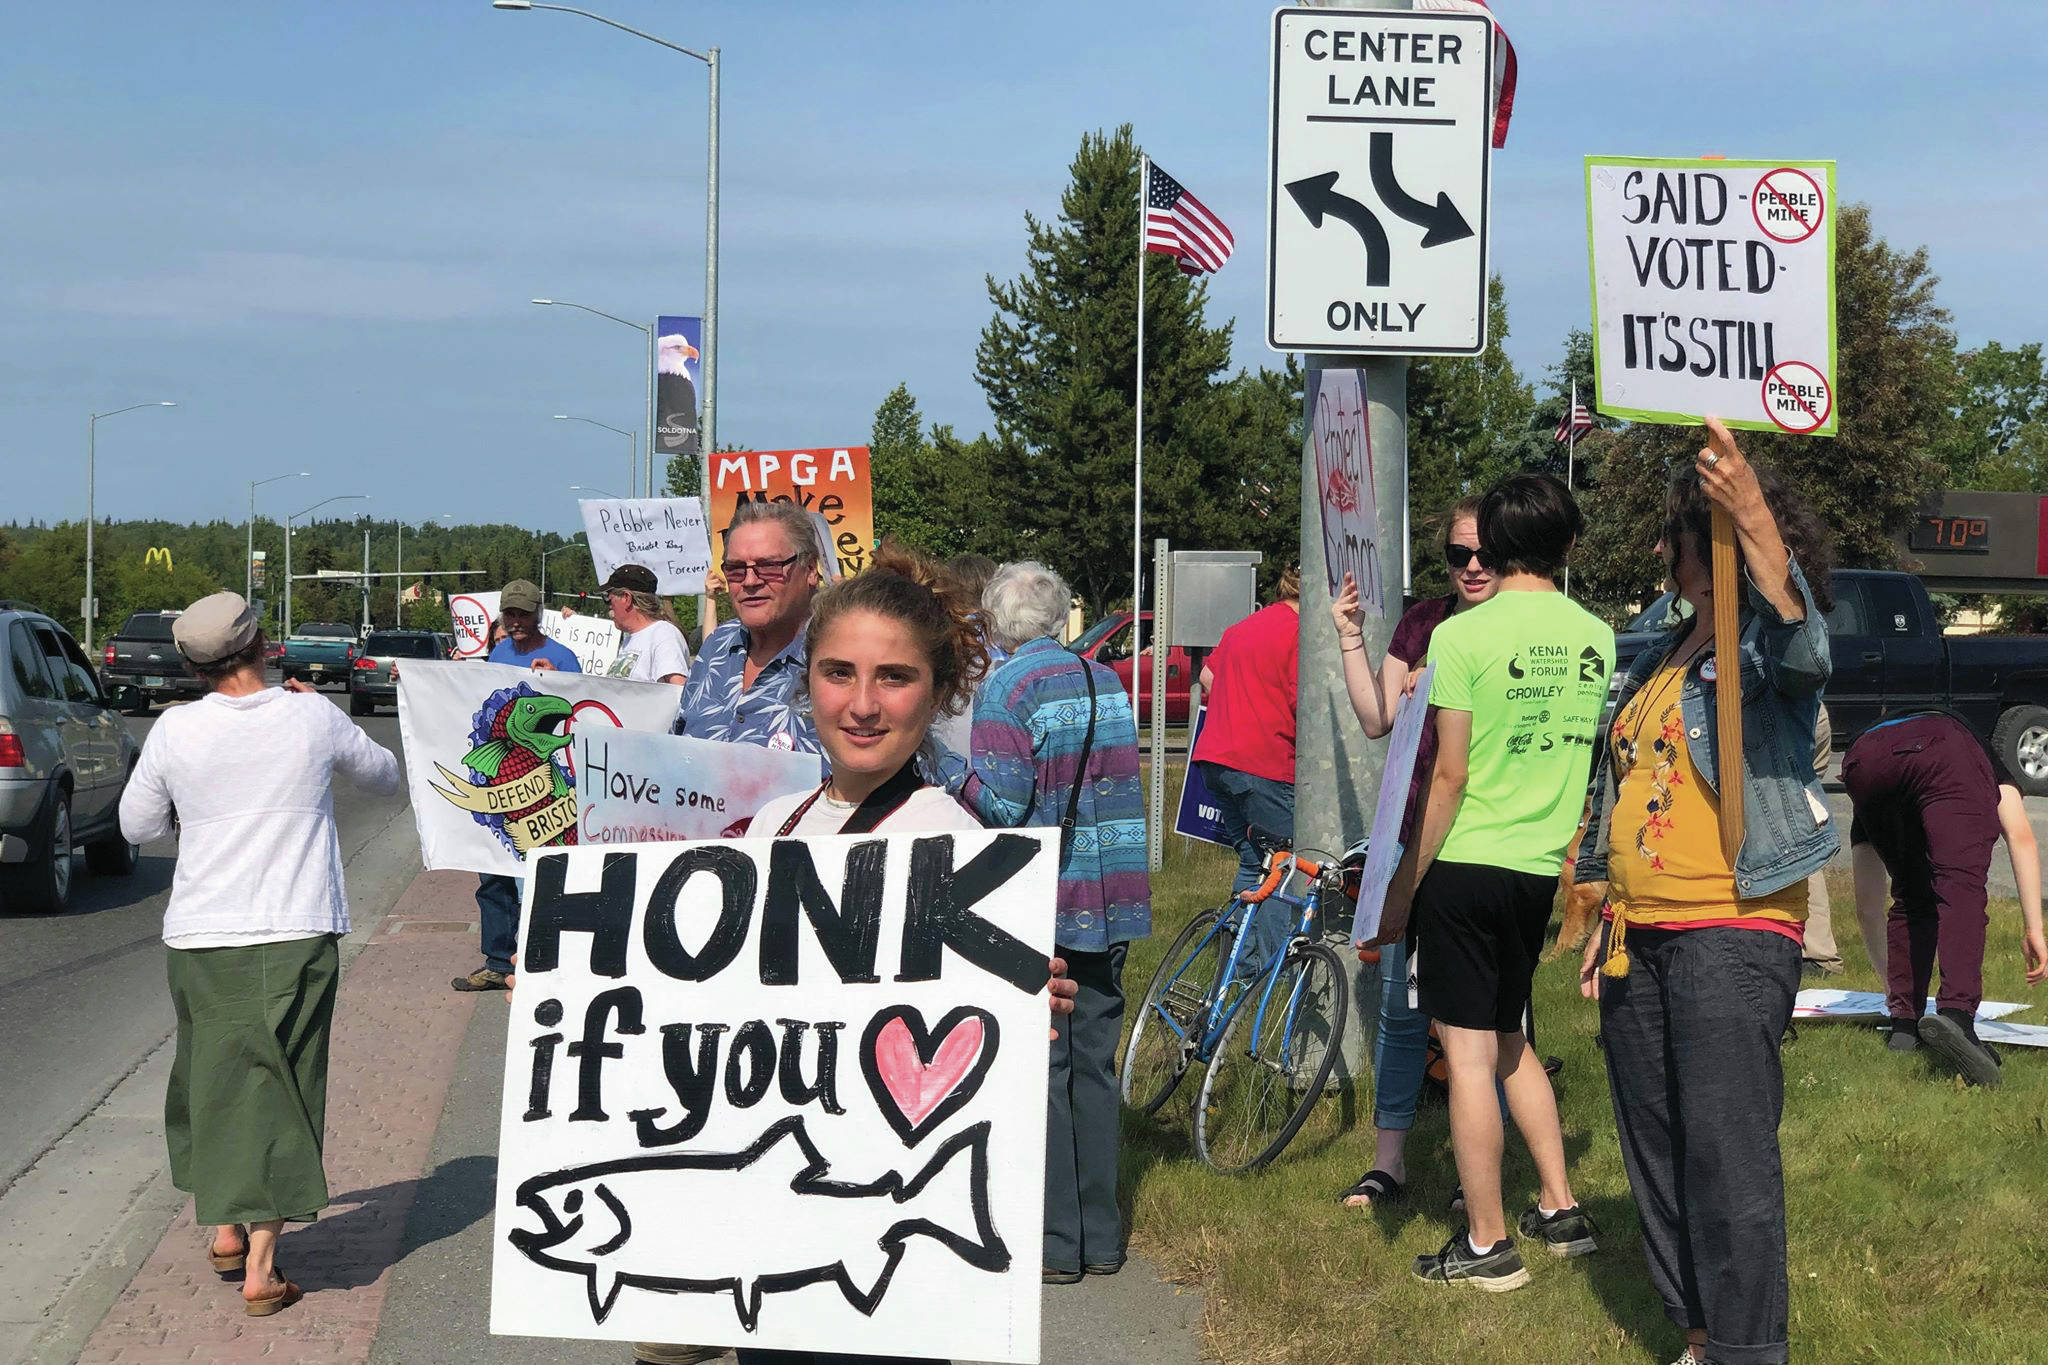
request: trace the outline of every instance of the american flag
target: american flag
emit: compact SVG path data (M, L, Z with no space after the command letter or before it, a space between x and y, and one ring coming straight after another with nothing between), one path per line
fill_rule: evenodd
M1514 49L1504 29L1492 14L1486 0L1414 0L1413 9L1425 11L1482 14L1493 21L1493 89L1491 93L1494 116L1491 142L1495 149L1504 147L1514 104L1517 80L1517 63Z
M1563 444L1576 435L1586 433L1594 428L1594 420L1588 408L1577 400L1574 386L1572 401L1557 425L1555 441Z
M1146 175L1144 250L1172 256L1185 274L1194 275L1219 270L1233 253L1234 237L1227 226L1171 176L1147 160Z

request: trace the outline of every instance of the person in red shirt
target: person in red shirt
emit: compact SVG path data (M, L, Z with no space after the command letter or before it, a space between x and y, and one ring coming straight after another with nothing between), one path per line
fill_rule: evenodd
M1201 675L1209 712L1192 756L1217 803L1222 824L1240 856L1234 889L1240 892L1258 886L1263 876L1262 854L1250 835L1253 829L1291 843L1293 833L1295 748L1299 635L1299 570L1291 567L1281 577L1274 602L1226 629ZM1284 948L1290 926L1282 915L1259 915L1246 966L1255 969Z

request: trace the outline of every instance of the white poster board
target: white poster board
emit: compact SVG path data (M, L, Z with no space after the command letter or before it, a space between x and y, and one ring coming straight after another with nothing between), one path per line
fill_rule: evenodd
M1377 939L1386 896L1403 852L1399 836L1429 710L1428 698L1433 679L1433 664L1417 674L1414 689L1400 701L1388 739L1388 750L1382 775L1352 929L1354 946L1365 947Z
M554 670L540 671L504 665L405 660L398 677L398 714L411 803L425 867L520 876L529 851L573 843L580 839L573 745L594 730L619 729L666 733L679 707L681 687Z
M541 615L541 632L575 654L584 673L606 673L617 658L623 636L607 615L580 613L567 616L557 610L545 607ZM449 599L458 660L483 660L488 656L491 628L499 612L500 595L499 591L453 594Z
M814 789L824 778L820 756L661 733L590 727L575 737L574 747L580 844L629 843L737 837L753 814L774 797Z
M579 502L588 548L600 582L608 580L613 570L622 563L638 564L655 572L661 596L695 595L702 592L710 565L709 535L701 500L690 498L586 499Z
M1638 421L1691 424L1714 414L1734 428L1831 436L1837 432L1834 162L1787 162L1588 156L1585 166L1592 279L1597 408L1608 415Z
M1052 949L1058 843L1056 830L823 837L577 849L538 858L526 887L518 986L506 1046L493 1255L491 1330L500 1334L696 1343L1001 1362L1038 1360L1047 1048L1046 960Z
M1367 420L1366 373L1361 369L1311 369L1311 439L1315 455L1325 563L1330 595L1335 598L1347 571L1357 583L1362 605L1375 614L1384 608L1385 583L1377 541L1379 520L1375 483L1375 471Z

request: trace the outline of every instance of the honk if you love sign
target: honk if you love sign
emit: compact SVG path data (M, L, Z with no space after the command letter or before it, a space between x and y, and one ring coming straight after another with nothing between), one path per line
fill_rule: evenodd
M611 846L542 854L530 864L505 1069L493 1260L492 1331L502 1334L674 1342L993 1361L1038 1360L1048 1003L1058 839L1051 831L975 831Z

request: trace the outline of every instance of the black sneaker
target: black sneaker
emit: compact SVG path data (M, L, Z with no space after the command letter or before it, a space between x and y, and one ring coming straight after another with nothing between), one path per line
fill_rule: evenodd
M1890 1052L1908 1052L1916 1050L1921 1046L1917 1019L1892 1019L1885 1045Z
M1546 1217L1537 1207L1532 1206L1521 1215L1517 1228L1524 1238L1540 1241L1551 1255L1563 1258L1573 1258L1590 1254L1598 1250L1597 1228L1592 1219L1578 1205L1558 1211Z
M1985 1087L1997 1087L2001 1082L2001 1065L1995 1055L1975 1036L1974 1028L1958 1021L1953 1012L1944 1010L1920 1020L1919 1027L1920 1040L1932 1051L1955 1067L1972 1084Z
M1488 1292L1507 1292L1524 1286L1530 1277L1511 1237L1505 1237L1484 1252L1473 1253L1467 1232L1462 1230L1454 1234L1438 1253L1415 1257L1412 1271L1417 1279L1431 1283L1468 1286Z

